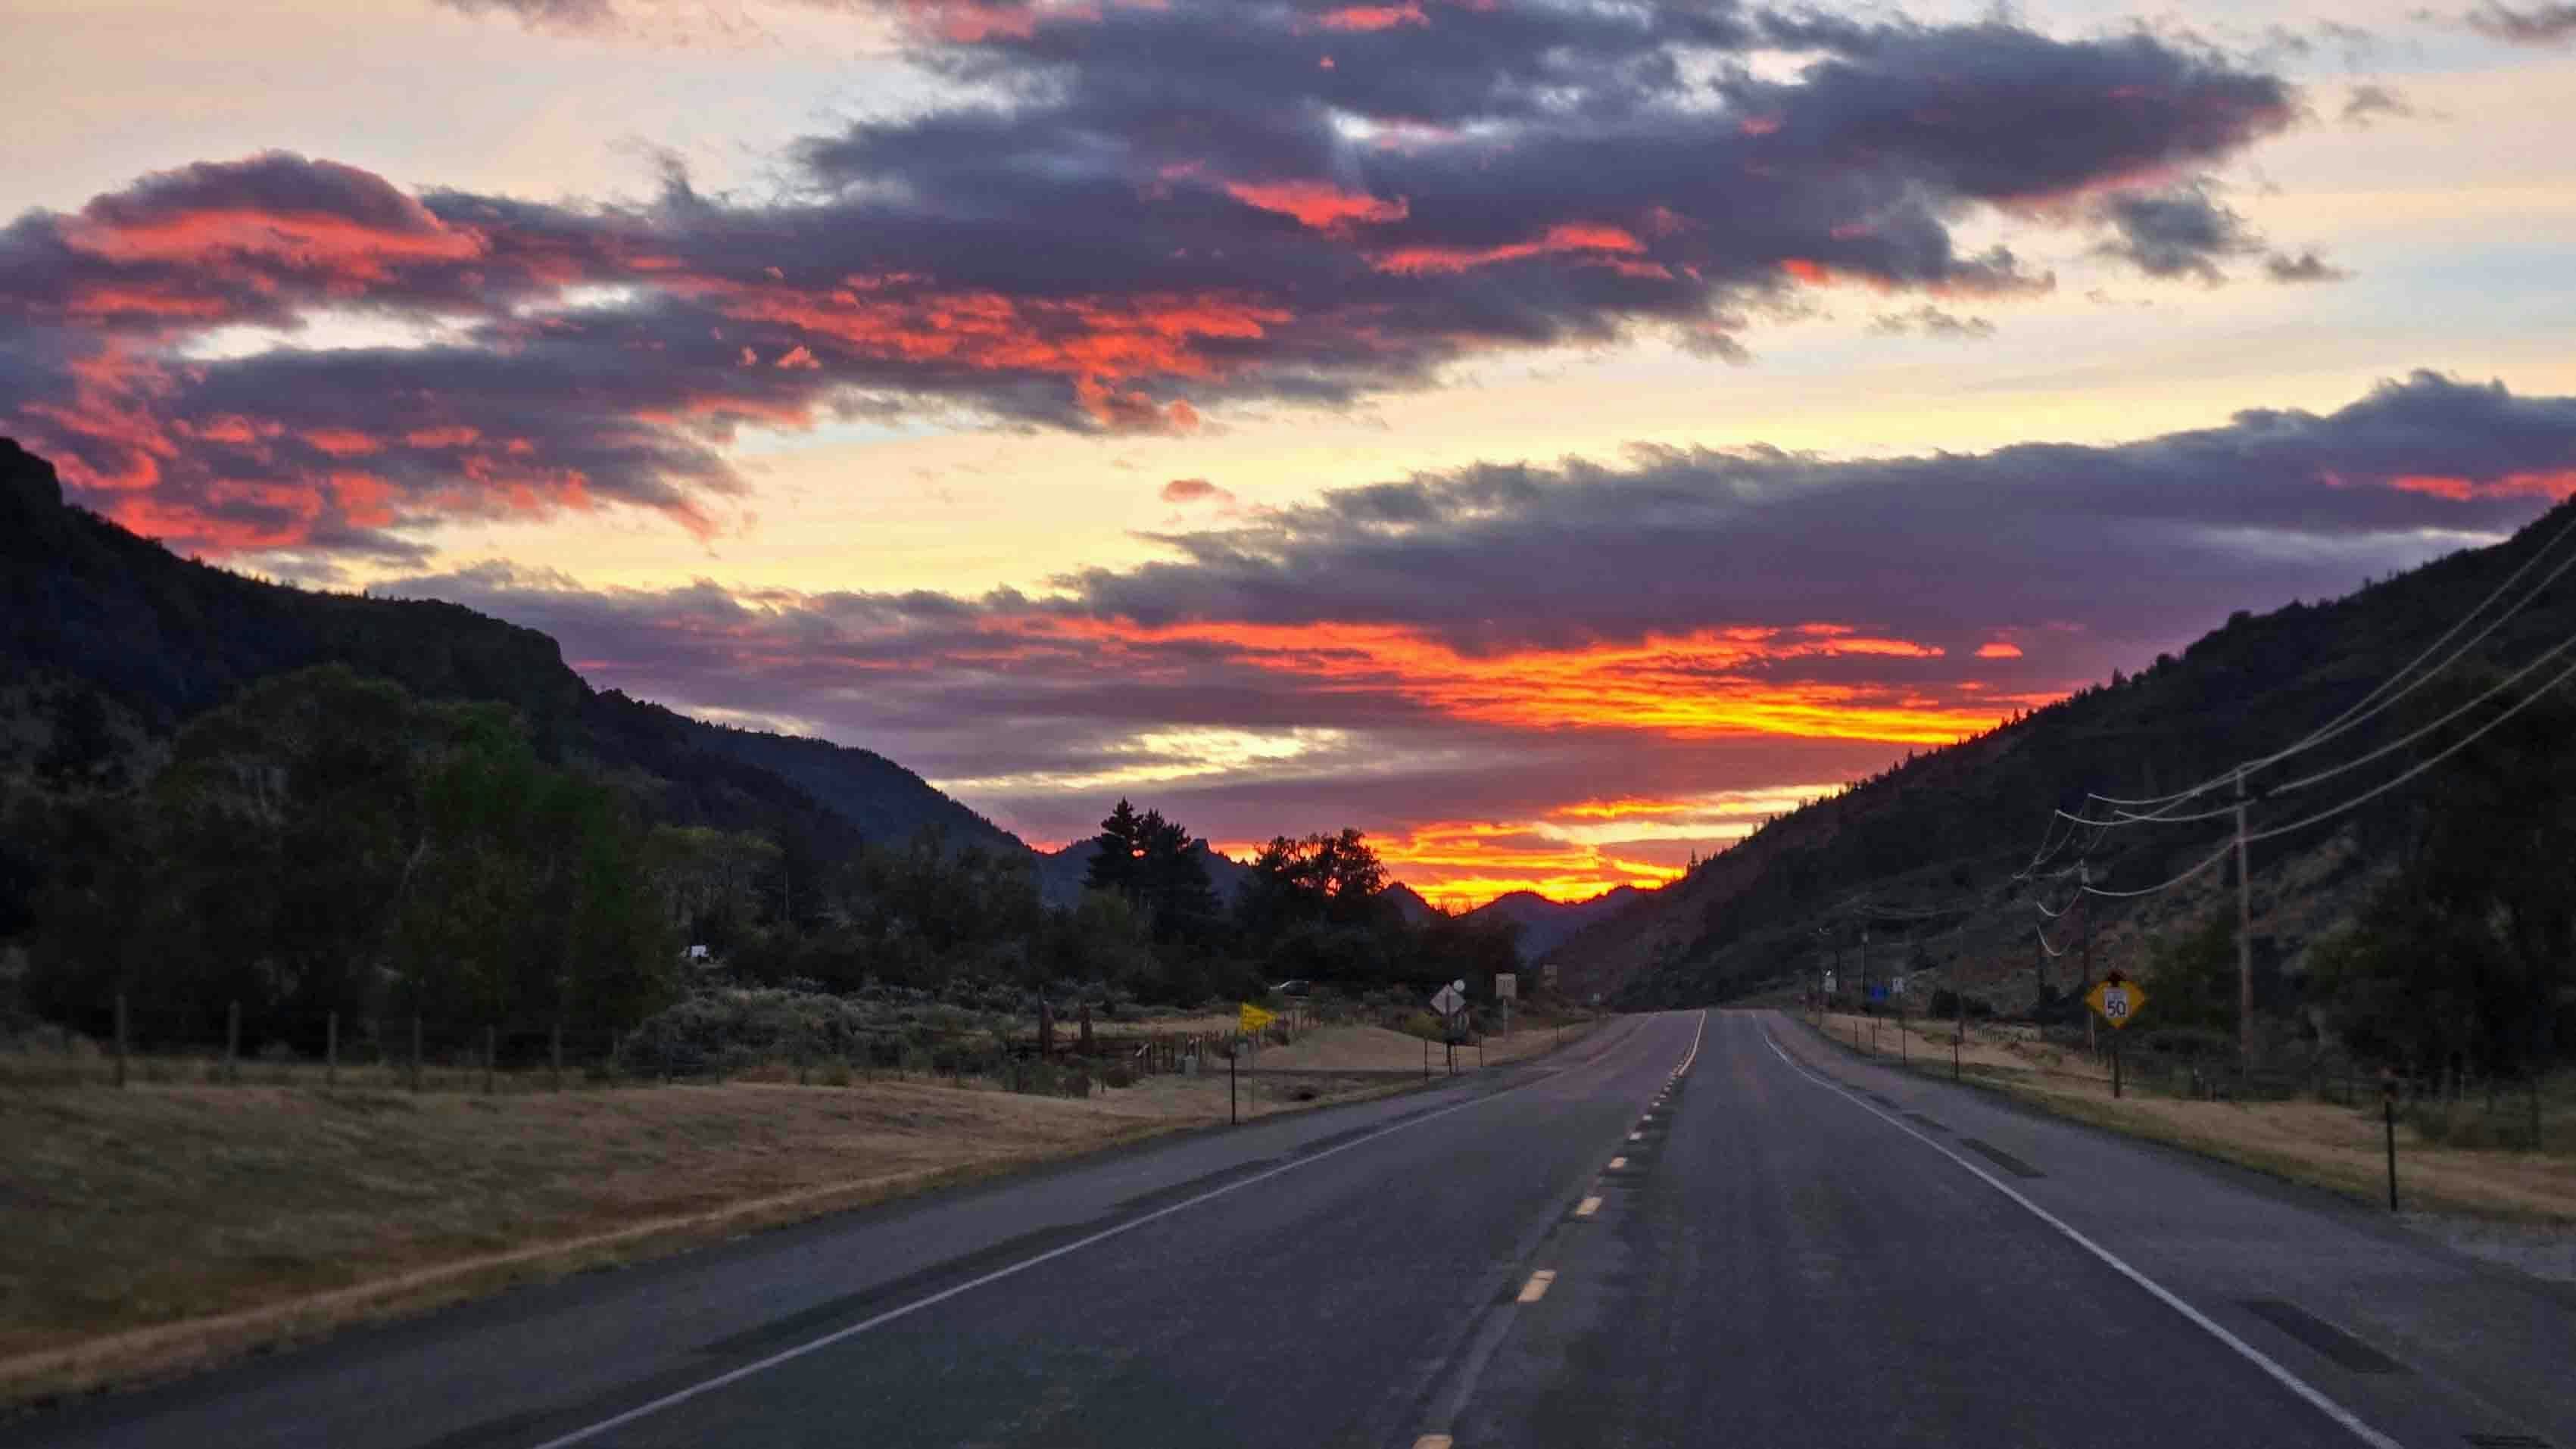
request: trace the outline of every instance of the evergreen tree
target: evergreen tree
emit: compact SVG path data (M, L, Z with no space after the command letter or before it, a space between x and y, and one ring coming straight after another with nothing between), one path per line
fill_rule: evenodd
M1137 888L1138 865L1146 851L1146 825L1129 801L1122 796L1109 816L1101 822L1102 832L1096 839L1097 849L1087 871L1085 888L1134 897Z

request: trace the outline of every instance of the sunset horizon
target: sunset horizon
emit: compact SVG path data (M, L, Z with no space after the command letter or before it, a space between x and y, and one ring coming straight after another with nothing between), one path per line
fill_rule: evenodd
M2178 649L2236 612L2323 598L2506 533L2576 489L2576 362L2564 350L2563 222L2576 207L2576 153L2544 99L2576 82L2555 9L2260 6L2208 24L2142 23L2089 0L2001 13L1961 2L1842 14L1752 5L761 0L269 0L220 22L173 0L30 11L48 68L16 68L36 163L0 186L0 428L56 462L72 500L186 555L308 587L445 599L551 634L584 678L706 719L875 750L1038 847L1083 841L1121 795L1240 855L1273 836L1362 828L1397 881L1450 908L1524 889L1561 902L1668 883L1773 815ZM208 91L170 56L222 66L291 55L383 84Z

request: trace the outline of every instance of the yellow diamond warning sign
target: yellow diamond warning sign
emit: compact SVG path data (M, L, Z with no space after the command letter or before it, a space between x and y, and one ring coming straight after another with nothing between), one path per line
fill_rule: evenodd
M1240 1005L1239 1022L1241 1031L1246 1034L1257 1033L1277 1019L1276 1014L1248 1003Z
M2136 982L2115 971L2110 973L2088 993L2086 1000L2095 1012L2115 1028L2124 1028L2146 1002L2146 994Z

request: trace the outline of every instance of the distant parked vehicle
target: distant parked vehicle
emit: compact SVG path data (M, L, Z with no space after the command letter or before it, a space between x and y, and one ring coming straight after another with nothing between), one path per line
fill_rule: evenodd
M1272 992L1282 996L1300 998L1307 997L1312 992L1312 983L1304 979L1291 979L1277 984L1270 988Z

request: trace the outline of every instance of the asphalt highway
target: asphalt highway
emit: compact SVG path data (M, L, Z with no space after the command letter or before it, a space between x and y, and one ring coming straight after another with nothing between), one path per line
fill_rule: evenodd
M964 1192L835 1218L630 1270L557 1284L9 1425L0 1444L485 1449L700 1446L1061 1446L1944 1445L2576 1445L2576 1300L2425 1244L2355 1209L1857 1060L1779 1015L1693 1012L1622 1021L1552 1057L1424 1093L1207 1133Z

